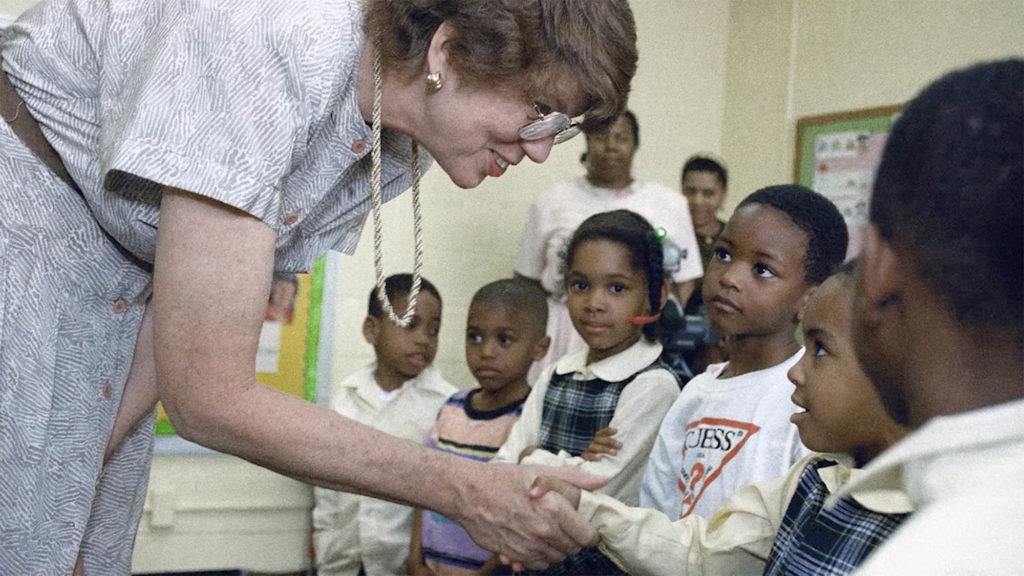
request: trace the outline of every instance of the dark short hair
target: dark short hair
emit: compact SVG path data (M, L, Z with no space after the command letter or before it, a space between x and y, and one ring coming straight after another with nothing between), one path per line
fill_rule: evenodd
M623 111L620 115L614 118L606 125L591 129L586 130L589 144L589 136L605 132L611 128L611 125L617 122L619 116L626 119L631 131L633 137L634 147L639 147L640 138L639 137L639 128L637 116L629 109Z
M395 300L403 296L407 296L411 293L413 281L412 274L404 273L389 276L385 281L385 291L389 300L394 304ZM380 302L377 296L377 290L375 286L370 292L368 306L368 315L378 318L382 317L383 310ZM425 278L421 277L421 293L425 292L434 296L440 304L442 300L437 288L429 281Z
M471 300L470 307L479 304L493 304L505 306L513 310L516 316L525 320L530 329L541 338L545 334L548 316L548 308L546 296L542 288L535 282L519 278L509 278L491 282L478 289Z
M747 205L758 204L772 207L786 214L795 225L807 234L807 250L804 258L806 282L813 285L819 284L832 274L845 258L848 242L848 231L844 219L834 204L819 193L800 185L777 185L763 188L746 197L738 206L737 210Z
M600 213L588 218L577 228L566 247L563 259L563 272L567 273L579 245L585 241L599 239L608 240L618 243L626 248L630 254L631 265L645 274L651 311L655 314L661 307L661 291L665 276L663 262L663 247L652 226L645 218L632 211L621 209L613 211ZM650 340L658 337L659 323L655 322L643 326L644 335Z
M368 38L377 38L384 64L408 70L418 69L435 32L442 22L448 22L456 34L449 46L449 61L466 84L514 91L532 96L561 77L573 74L579 79L586 103L586 126L604 125L624 109L637 62L636 29L632 12L626 0L367 0L364 10Z
M716 175L723 188L727 188L728 184L728 174L726 168L719 162L709 157L700 155L693 155L684 164L682 170L681 178L684 179L689 172L710 172Z
M1024 321L1022 230L1024 187L1024 58L979 64L947 75L927 87L905 109L892 128L878 169L870 204L870 219L882 237L909 256L918 275L944 300L959 322L968 325L1010 328L1019 335Z

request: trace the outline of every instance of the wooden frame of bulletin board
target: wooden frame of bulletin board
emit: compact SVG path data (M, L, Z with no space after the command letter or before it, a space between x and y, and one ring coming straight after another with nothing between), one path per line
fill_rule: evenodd
M866 222L870 192L885 143L893 123L904 106L895 105L800 118L797 123L796 148L794 159L794 181L818 192L832 200L843 215L850 230L849 257L859 252L861 240L860 225Z
M271 294L272 301L282 299L289 304L278 308L272 304L268 305L267 315L261 333L256 365L256 379L263 384L315 403L317 397L318 373L318 353L320 341L326 259L320 257L310 274L275 275L274 284ZM158 438L177 435L162 406L158 405L156 432ZM177 448L170 448L170 452L181 451Z

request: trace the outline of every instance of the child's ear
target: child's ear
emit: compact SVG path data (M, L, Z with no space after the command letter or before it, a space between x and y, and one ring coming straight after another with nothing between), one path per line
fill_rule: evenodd
M807 289L798 302L798 308L796 316L796 323L799 323L803 321L807 303L808 303L810 298L817 289L819 285L814 285Z
M661 287L660 306L658 311L652 311L652 315L661 312L664 308L667 302L670 287L668 281L664 281ZM682 306L685 306L685 302L679 304Z
M904 271L901 266L899 256L889 242L882 238L876 227L871 225L865 227L864 239L861 253L858 259L858 279L855 294L858 301L858 312L866 324L874 326L879 324L888 311L899 301L900 285Z
M380 324L378 319L372 315L368 315L364 320L362 328L364 339L371 345L375 345L380 331Z
M533 361L541 361L546 355L549 349L551 341L550 336L546 335L538 341L533 352Z

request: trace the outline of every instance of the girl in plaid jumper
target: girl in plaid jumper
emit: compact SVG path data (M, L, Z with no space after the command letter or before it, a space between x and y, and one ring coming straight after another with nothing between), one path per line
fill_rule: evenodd
M637 503L642 472L664 414L678 395L679 383L671 370L659 360L662 348L657 338L657 320L667 294L663 264L661 237L644 218L626 209L598 214L584 221L571 237L565 253L565 280L570 318L588 346L567 355L541 374L523 409L523 413L495 460L537 464L582 466L590 472L610 479L600 491L633 506ZM589 548L544 572L548 574L615 574L622 573L595 548ZM612 428L622 448L598 461L585 461L582 455L601 430Z

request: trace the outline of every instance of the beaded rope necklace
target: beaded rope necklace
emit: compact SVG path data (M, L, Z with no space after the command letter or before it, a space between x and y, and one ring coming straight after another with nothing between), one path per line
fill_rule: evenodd
M413 282L408 296L406 309L401 319L396 313L387 294L382 260L383 254L383 235L380 211L382 200L381 188L382 72L379 50L375 49L373 70L374 92L372 115L371 182L371 205L374 227L374 261L377 297L388 316L398 327L407 328L411 323L422 282L423 243L420 195L420 182L421 178L418 146L415 140L412 141L412 166L413 174L412 197L414 237L414 259Z

